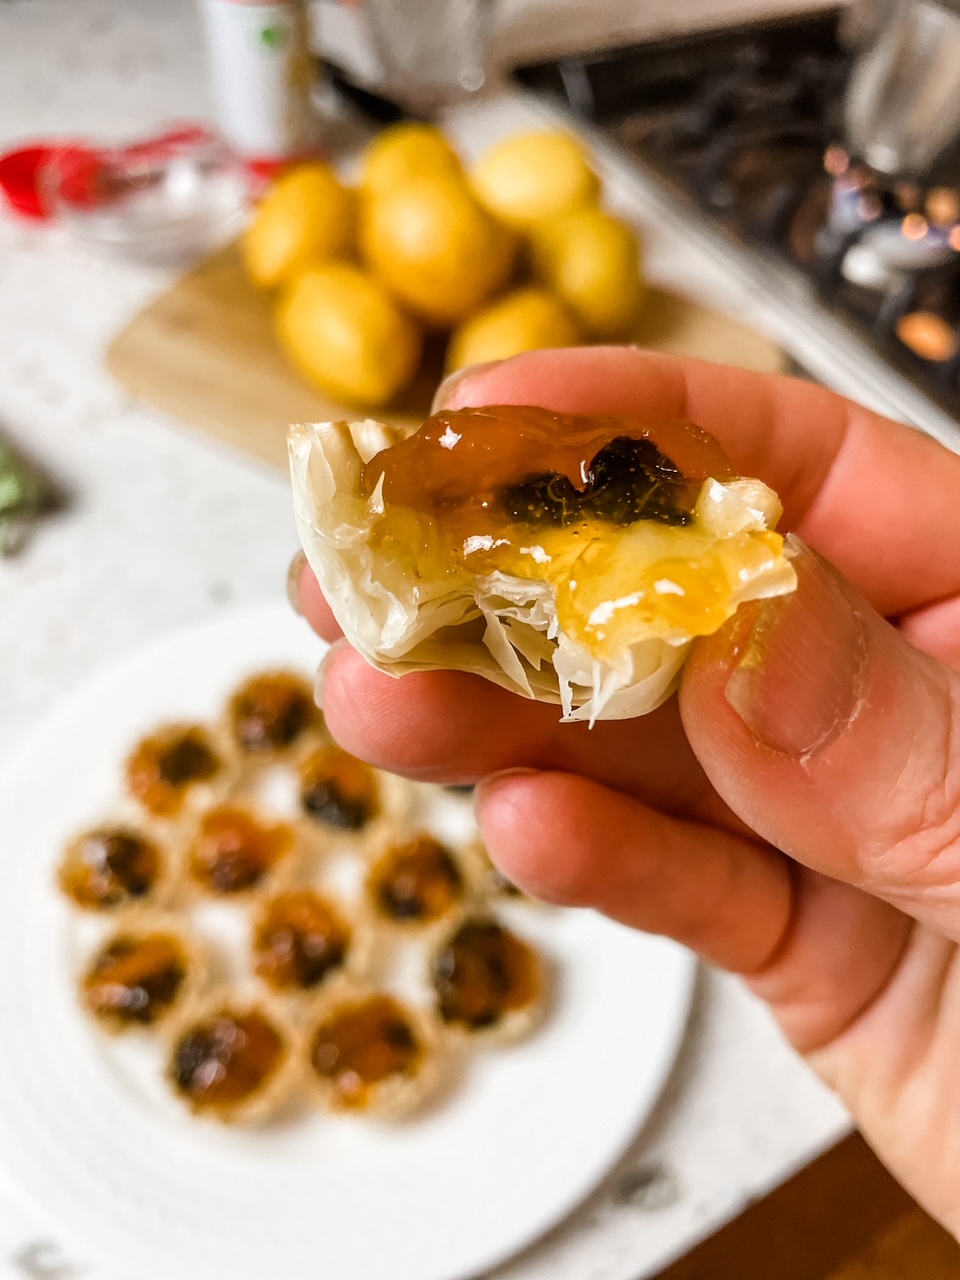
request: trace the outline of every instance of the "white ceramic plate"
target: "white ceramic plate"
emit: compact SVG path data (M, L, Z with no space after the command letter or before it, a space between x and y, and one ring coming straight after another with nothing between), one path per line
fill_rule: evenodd
M478 1274L530 1242L570 1211L612 1166L649 1112L667 1077L687 1018L694 971L693 958L671 943L628 931L591 913L513 906L511 920L554 960L559 978L554 1008L544 1027L521 1045L471 1056L456 1089L423 1116L398 1126L319 1116L263 1131L225 1130L191 1120L163 1092L152 1069L134 1052L94 1033L77 1010L73 989L78 925L53 888L53 869L65 838L102 815L117 795L119 763L136 737L166 719L213 717L234 683L256 669L284 664L312 670L322 646L287 609L273 607L174 636L89 686L38 729L0 785L0 1159L23 1190L89 1250L138 1280L386 1280L457 1280Z

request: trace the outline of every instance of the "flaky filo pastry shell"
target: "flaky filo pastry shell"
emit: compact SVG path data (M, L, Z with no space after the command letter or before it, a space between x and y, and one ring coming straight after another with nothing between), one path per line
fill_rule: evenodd
M559 628L554 592L550 583L494 572L482 577L464 573L423 580L372 546L371 531L385 511L380 486L367 498L361 490L362 468L375 455L404 437L400 432L372 420L296 425L290 429L289 444L296 519L305 554L348 641L376 668L398 677L409 672L451 668L477 674L523 697L561 705L564 720L624 719L649 713L672 693L693 636L656 618L636 626L632 640L611 660L601 660ZM758 479L705 480L695 511L701 528L718 539L774 528L782 510L778 497ZM730 594L730 614L741 603L793 591L797 576L783 553L740 571Z

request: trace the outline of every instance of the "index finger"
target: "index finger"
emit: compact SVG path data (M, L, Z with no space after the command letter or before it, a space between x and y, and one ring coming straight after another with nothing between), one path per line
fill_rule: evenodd
M759 477L776 490L785 506L784 524L824 554L885 614L900 614L951 595L960 588L960 540L952 535L960 502L960 458L917 430L893 422L810 382L625 347L534 351L460 377L444 400L445 409L498 404L534 404L567 413L641 414L653 423L679 417L689 418L721 442L742 475Z

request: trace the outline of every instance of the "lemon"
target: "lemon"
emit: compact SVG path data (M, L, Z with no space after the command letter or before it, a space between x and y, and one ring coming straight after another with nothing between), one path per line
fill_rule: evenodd
M342 185L329 167L320 163L311 163L297 168L282 176L268 191L256 208L253 220L242 241L242 254L247 272L255 286L270 288L282 283L310 264L332 258L349 251L355 238L355 195Z
M599 188L598 178L590 166L588 154L577 139L565 133L532 132L514 136L495 146L485 154L471 172L471 185L482 204L496 216L511 225L520 228L560 215L596 200Z
M576 211L533 232L533 257L536 274L567 306L589 336L596 338L613 338L626 334L636 316L645 290L640 261L640 246L636 235L630 227L596 207Z
M361 249L369 265L405 308L436 326L450 326L475 310L504 282L510 271L514 246L512 235L479 206L462 180L435 174L408 179L364 203L360 234Z
M524 287L504 296L464 322L452 335L448 349L447 366L450 371L474 364L507 358L525 351L543 348L576 345L580 338L576 325L563 305L555 296L540 288Z
M355 266L345 263L328 263L306 270L292 283L279 302L276 313L276 335L289 358L306 379L338 399L374 407L386 403L411 380L419 361L422 340L419 330L375 280Z
M380 195L403 180L413 177L438 173L456 177L461 175L461 165L456 152L441 131L434 126L409 122L393 125L383 130L367 147L361 161L361 188L367 195Z

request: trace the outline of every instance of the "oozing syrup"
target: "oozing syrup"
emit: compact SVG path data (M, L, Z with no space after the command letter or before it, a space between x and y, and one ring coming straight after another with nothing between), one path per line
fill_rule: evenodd
M90 909L109 910L146 897L152 892L161 873L163 859L159 848L149 839L133 831L119 827L93 830L76 838L66 850L58 872L59 884L64 893L80 906Z
M346 1108L359 1108L366 1105L373 1087L395 1075L414 1075L422 1062L424 1049L409 1018L400 1002L388 995L375 995L338 1009L317 1028L311 1040L310 1062L317 1075L332 1084L338 1104Z
M493 920L472 920L463 924L439 952L434 962L433 977L440 1015L446 1022L477 1030L497 1024L508 1012L528 1007L537 999L540 989L539 965L535 953L528 945Z
M278 895L268 902L257 919L254 931L254 961L257 974L275 988L283 990L305 990L315 987L344 963L350 943L350 929L333 905L313 889L296 889Z
M300 766L300 787L301 801L306 814L316 822L333 830L356 831L361 829L376 815L378 808L378 792L375 774L369 766L333 745L317 749Z
M598 657L615 657L635 633L638 621L693 635L714 631L732 611L730 600L741 571L774 562L783 540L767 530L745 531L719 541L704 526L697 507L705 482L735 480L736 472L718 443L689 421L650 424L628 419L564 415L534 407L494 406L438 413L409 438L376 455L363 469L361 493L384 510L371 529L371 543L381 554L407 567L413 578L433 582L502 573L552 586L561 629Z
M213 894L228 895L256 887L292 848L294 841L293 829L285 823L265 824L244 808L224 805L207 811L202 817L188 853L188 871L193 880Z
M275 1074L286 1052L283 1036L265 1015L256 1010L236 1012L226 1008L198 1022L181 1032L174 1047L169 1075L175 1088L197 1111L229 1112L236 1107L250 1102Z
M139 936L120 936L107 943L94 958L83 979L83 997L88 1008L97 1017L120 1028L153 1025L171 1008L180 993L188 973L188 961L184 948L176 937L161 932Z
M702 483L706 478L729 479L736 473L717 441L689 422L675 421L651 425L627 418L562 414L532 406L488 406L441 412L428 419L414 435L375 456L364 469L363 486L367 495L374 491L382 475L384 501L434 513L476 505L493 513L500 504L502 492L535 475L554 474L566 478L573 490L583 495L590 489L594 458L616 439L648 440L668 463L666 478Z
M383 917L398 922L428 922L442 917L463 895L462 877L453 856L447 848L430 836L420 835L403 844L392 847L374 865L368 878L367 888L376 910Z
M130 791L150 812L159 817L175 817L182 811L188 790L197 784L210 781L219 774L223 766L205 730L199 726L178 727L162 730L141 741L131 754L126 763L127 780Z
M254 676L238 689L230 700L229 719L233 737L243 751L253 754L281 751L294 745L306 731L320 720L309 685L300 677L288 672L270 672Z

